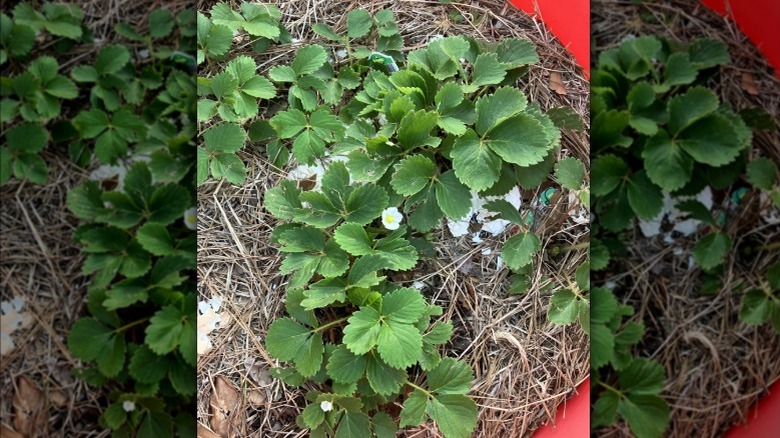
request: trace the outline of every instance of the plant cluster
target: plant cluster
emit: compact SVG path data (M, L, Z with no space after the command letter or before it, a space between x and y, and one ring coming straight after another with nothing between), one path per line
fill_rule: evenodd
M1 78L2 115L7 147L1 148L0 184L13 177L41 184L47 182L47 164L39 153L49 144L67 144L74 166L85 167L96 161L118 173L117 181L87 181L67 193L67 207L83 222L73 235L86 256L82 274L90 277L87 305L90 315L75 322L68 336L68 346L73 356L89 365L72 371L91 385L106 388L110 403L99 419L100 425L113 430L113 436L194 436L195 422L191 414L196 389L195 290L194 180L195 82L190 73L188 52L195 53L194 10L175 15L165 8L151 11L147 32L141 32L126 24L118 24L116 31L131 42L105 45L91 62L61 73L58 61L75 45L92 43L90 30L82 24L83 12L76 6L46 2L40 10L29 3L16 4L11 17L2 14L0 63L9 63L9 70L17 75ZM53 51L36 57L32 46L37 38L50 38Z
M402 396L401 427L419 424L431 417L446 437L466 437L476 428L476 403L467 395L474 376L468 364L439 354L439 346L449 342L453 325L435 318L443 309L429 304L419 290L390 283L393 273L416 268L426 234L445 218L460 219L469 214L472 194L501 197L515 187L536 188L555 170L556 180L588 202L584 163L572 158L554 163L560 148L560 126L582 129L582 123L570 108L557 108L546 114L513 85L538 58L532 43L519 38L495 43L462 36L441 38L403 57L403 41L392 11L382 9L373 16L362 10L349 11L343 33L318 22L311 30L335 47L331 53L322 45L301 45L288 65L276 65L263 76L251 56L229 58L228 29L266 40L261 48L285 38L278 10L272 6L244 3L240 13L221 3L211 9L210 18L199 14L200 61L208 62L214 74L197 78L202 144L198 149L198 182L221 177L236 185L245 182L246 170L237 153L249 141L265 144L268 160L281 169L291 160L325 169L313 190L286 179L265 194L265 208L284 223L273 230L271 239L285 255L280 273L291 275L287 284L286 317L272 322L265 340L270 355L292 366L274 369L272 374L297 387L309 379L328 391L310 391L298 425L321 437L393 436L398 426L385 407ZM521 230L505 242L501 255L521 283L542 245L525 216L505 200L491 201L485 206ZM586 314L589 306L581 274L568 295L558 297L550 319L565 325ZM268 32L261 34L245 24L257 16Z
M47 32L62 42L54 47L59 50L67 50L73 42L91 39L82 28L83 11L73 6L46 2L43 6L43 12L39 12L28 3L19 3L14 8L11 17L0 12L0 65L10 64L9 69L22 70L16 76L0 78L0 123L5 127L5 146L0 147L0 184L4 184L13 176L19 180L26 179L36 184L42 184L48 179L48 168L40 153L50 141L65 141L67 136L67 127L61 124L53 124L51 137L46 127L61 115L62 101L78 97L78 89L72 80L59 73L59 66L55 57L44 55L29 61L37 34Z
M740 182L741 177L759 188L773 191L775 204L780 205L776 180L777 169L768 159L760 158L748 163L751 146L752 132L746 120L723 103L706 84L720 66L731 61L726 46L718 40L702 39L685 44L659 39L653 35L625 40L619 47L603 52L592 77L592 142L594 211L597 217L592 229L591 263L595 272L608 268L612 254L623 251L622 240L635 219L652 220L662 212L665 196L676 202L676 208L704 224L703 235L693 247L693 259L708 274L716 275L733 246L723 221L699 201L682 198L696 195L707 187L722 191ZM658 395L665 375L659 364L642 358L632 358L627 347L641 340L643 328L632 321L624 323L619 318L633 314L633 308L613 305L614 297L610 291L597 289L610 303L604 316L597 315L596 299L591 314L592 346L592 367L597 380L593 427L612 424L620 415L638 437L660 437L668 421L668 407ZM751 295L758 307L770 309L771 292L756 294ZM762 309L753 322L766 320ZM610 385L617 378L619 385Z

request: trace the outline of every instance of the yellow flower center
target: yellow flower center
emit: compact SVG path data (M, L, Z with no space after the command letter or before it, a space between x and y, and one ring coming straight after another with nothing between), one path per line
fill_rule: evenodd
M393 223L395 220L393 216L391 215L387 215L385 219L385 221L389 223Z

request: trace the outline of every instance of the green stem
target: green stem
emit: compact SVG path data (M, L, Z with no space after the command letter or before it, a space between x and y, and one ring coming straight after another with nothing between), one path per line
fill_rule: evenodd
M624 395L620 391L613 387L607 384L602 382L598 382L601 386L610 391L614 393L620 398L624 398Z
M325 329L330 327L341 323L347 320L348 320L349 317L344 317L330 322L324 325L318 327L312 330L312 332L319 332Z
M432 393L421 387L407 380L405 383L410 386L416 389L421 391L426 394L429 398L432 398L433 397Z
M347 59L351 68L354 64L354 59L350 46L350 40L348 36L345 39L345 49L347 53Z
M126 325L114 330L114 333L121 333L135 326L143 323L149 320L152 317L147 317L130 323Z
M764 251L769 250L776 249L780 248L780 242L775 242L770 244L758 246L753 249L756 251Z
M569 246L561 247L559 249L561 252L565 251L569 251L581 249L589 247L590 243L591 242L584 242L582 243Z
M551 247L549 250L550 255L556 256L563 252L582 249L587 248L590 244L590 242L585 242L569 246L559 247Z

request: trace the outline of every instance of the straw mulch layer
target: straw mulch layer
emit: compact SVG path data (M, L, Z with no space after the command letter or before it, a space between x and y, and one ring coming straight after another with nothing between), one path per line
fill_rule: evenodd
M676 257L671 247L659 238L647 239L636 229L622 273L604 279L618 284L626 292L625 299L637 307L638 317L644 319L648 329L639 353L652 357L664 365L668 378L662 394L671 405L671 421L667 432L669 436L719 437L731 426L751 416L751 407L780 376L780 337L767 325L759 327L742 324L737 319L741 297L746 289L756 287L770 264L778 260L778 251L761 252L757 257L739 256L736 250L725 264L724 286L715 296L699 296L700 278L698 269L691 269L689 259L694 241L676 242L689 250ZM732 62L709 85L736 110L754 107L763 107L777 123L780 118L780 81L758 51L733 23L694 2L667 0L637 4L602 0L593 3L594 53L615 46L627 36L655 34L684 41L704 36L723 40L728 44ZM738 212L729 215L727 228L736 248L759 243L780 241L780 226L768 224L763 218L773 213L771 203L749 193ZM776 132L754 132L752 158L761 155L780 163L780 138ZM630 436L629 429L616 427L604 432L602 436ZM753 76L758 93L754 96L743 83L744 76Z
M437 258L423 261L411 275L393 279L408 286L415 279L430 285L423 291L432 301L445 309L444 319L454 322L455 334L446 352L465 359L475 369L476 377L472 393L481 409L475 437L527 437L544 422L554 421L556 409L589 374L589 341L578 326L558 327L545 320L551 293L572 278L575 267L586 259L586 250L570 251L552 260L545 257L537 267L530 293L517 297L506 296L508 269L496 269L496 257L505 236L488 239L474 247L469 236L455 239L444 227L436 232ZM277 274L282 256L267 240L277 221L262 207L264 193L286 176L268 164L261 145L249 145L239 155L247 165L248 179L242 187L211 180L198 188L198 220L199 292L202 300L221 295L230 321L211 334L214 348L199 359L198 418L203 426L211 426L226 414L235 436L270 437L305 436L293 423L305 404L302 389L291 388L268 377L268 369L277 364L264 349L264 337L270 323L283 314L286 278ZM539 23L498 0L454 2L450 5L419 1L276 1L284 15L283 22L300 44L272 47L269 53L253 56L259 62L261 74L277 63L288 62L298 46L314 38L309 28L316 22L326 22L339 30L345 28L345 11L361 7L373 12L388 7L394 10L407 51L424 46L431 36L467 34L494 40L516 36L528 38L536 44L541 60L519 84L522 90L545 109L569 104L588 121L588 83L560 43ZM545 245L579 245L588 239L588 225L575 225L569 218L565 196L558 198L543 216L537 230ZM564 133L562 156L574 156L588 163L588 146L586 133ZM565 96L549 90L550 72L560 72L568 90ZM430 423L405 434L411 437L438 436ZM232 48L251 55L251 46L247 39ZM463 24L454 24L448 16L453 12L465 17ZM212 74L223 67L211 65L199 74ZM219 399L240 400L228 410ZM199 10L209 10L213 2L201 2ZM538 194L524 193L524 203ZM481 255L485 248L492 248L492 255Z
M33 317L30 324L13 332L12 337L16 348L0 359L0 436L14 436L5 427L9 427L28 436L77 437L107 436L111 433L98 425L98 419L107 403L106 393L110 388L96 389L73 377L70 369L83 365L71 356L67 348L67 336L73 323L85 313L88 280L81 276L82 254L71 236L80 223L67 209L65 200L69 190L81 184L89 173L72 165L65 146L50 146L42 155L49 168L49 177L46 185L40 186L13 179L0 188L0 298L8 302L15 297L24 297L23 313ZM77 45L66 56L53 52L51 38L47 36L34 50L33 56L52 55L58 59L61 74L67 75L73 67L92 61L101 47L118 41L112 29L117 22L146 23L151 9L164 5L177 12L188 5L186 1L152 3L145 0L115 2L91 1L75 1L85 13L84 24L92 30L96 45ZM63 101L63 117L73 117L89 103L84 100ZM24 65L10 62L2 66L2 76L17 75ZM8 14L16 2L3 2L2 10Z
M72 358L66 346L66 336L72 324L78 319L87 292L81 274L81 258L79 250L70 238L78 223L65 206L67 190L77 184L84 176L67 164L67 154L44 153L44 158L49 165L49 181L44 187L11 181L0 188L0 289L3 301L9 301L14 297L25 297L23 312L32 314L34 319L27 328L15 331L12 335L16 348L2 358L0 418L0 422L12 425L19 414L13 407L18 396L32 406L45 402L44 417L31 430L44 430L68 432L64 436L90 436L89 431L99 430L96 422L99 415L97 399L100 395L72 377L69 370L79 362ZM45 392L20 389L21 376L31 379Z

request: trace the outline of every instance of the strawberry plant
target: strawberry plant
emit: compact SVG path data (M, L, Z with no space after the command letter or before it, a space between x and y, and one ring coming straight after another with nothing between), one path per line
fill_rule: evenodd
M776 331L780 333L780 261L771 266L767 271L765 281L761 281L760 288L750 290L743 296L739 316L740 321L749 324L763 324L769 321Z
M477 414L475 402L467 396L474 373L466 363L440 355L436 346L447 343L452 333L451 323L431 319L443 313L440 307L427 304L420 290L396 286L386 280L392 272L411 269L417 264L418 254L408 239L410 232L404 224L392 230L375 227L372 223L388 214L389 196L382 187L350 181L350 175L344 163L333 162L323 174L321 191L302 191L289 180L266 193L266 208L278 218L288 222L275 230L272 239L286 255L281 267L282 274L292 274L288 284L286 307L289 316L272 322L266 337L266 347L272 356L291 363L293 367L273 369L273 374L291 385L299 385L308 378L320 383L331 382L329 392L311 391L306 395L310 403L298 419L298 425L311 429L314 436L390 436L398 427L383 407L404 394L404 388L410 388L400 418L400 426L416 425L431 417L446 437L467 437L476 425ZM409 375L411 366L428 372L425 385ZM341 342L326 342L336 336Z
M592 304L590 317L591 343L591 364L593 375L597 377L592 400L595 400L591 416L591 427L610 426L619 418L627 422L633 434L638 437L662 436L669 418L669 405L659 396L666 376L662 366L657 362L632 355L630 349L642 339L645 328L643 323L627 320L634 312L633 307L619 304L611 290L604 288L595 288L592 292ZM616 382L602 378L603 374L608 368L619 372Z
M725 44L717 40L705 39L685 43L663 40L652 35L625 40L619 47L603 52L592 78L592 127L594 211L596 215L591 250L592 267L596 272L609 268L612 252L619 252L635 219L660 223L666 203L672 203L681 215L704 225L701 236L692 248L693 259L707 276L716 276L733 246L721 214L713 214L709 207L692 197L705 190L724 190L740 182L741 177L761 189L772 190L776 180L776 169L769 159L760 158L748 163L751 150L752 132L747 122L718 98L715 92L707 88L708 82L730 58ZM627 347L641 341L643 328L635 322L621 323L619 317L633 313L633 309L617 305L616 297L609 291L598 289L599 296L594 295L591 313L592 365L597 384L594 395L594 427L610 425L619 419L625 420L637 437L661 437L669 420L669 406L658 396L665 377L663 370L655 361L632 357ZM774 303L770 286L745 294L741 319L751 324L769 321ZM610 307L609 316L598 316L603 306Z
M592 142L596 157L593 163L595 205L601 227L607 232L618 233L631 225L634 218L649 220L660 214L663 204L664 191L674 196L696 194L707 185L717 188L726 188L735 182L744 168L752 137L751 131L742 119L730 109L720 103L715 93L702 85L715 67L730 62L725 45L717 40L699 40L676 50L655 37L649 36L626 41L620 47L601 53L598 69L593 74L593 123ZM731 240L719 230L700 240L700 250L693 253L703 269L712 269L720 265L731 247Z
M235 153L245 146L246 134L242 124L258 115L261 101L276 98L276 86L265 77L257 74L257 66L255 60L244 55L229 60L222 71L214 75L198 77L197 86L198 97L197 110L198 122L209 123L218 118L225 122L201 130L203 137L203 147L198 147L198 166L197 181L200 185L211 176L218 179L224 178L235 184L241 184L246 178L245 166ZM291 38L285 28L278 23L282 15L276 6L257 3L241 3L241 13L232 10L227 3L217 3L210 11L210 17L197 12L197 63L220 61L228 57L234 34L243 32L251 38L256 51L262 53L273 43L287 41Z
M208 17L200 12L197 13L197 64L221 60L228 56L235 34L244 34L250 37L254 51L260 53L264 52L271 44L280 42L289 43L291 38L288 32L280 23L281 13L276 5L246 2L241 4L241 12L233 11L228 3L220 2L213 6Z
M270 99L276 96L276 90L273 84L266 78L256 74L257 66L254 59L244 56L232 59L226 66L224 71L210 78L201 78L198 83L200 96L214 96L215 99L202 98L198 102L198 117L200 121L208 120L217 115L225 121L234 122L257 116L259 110L258 105L258 99Z
M4 13L0 13L0 65L5 64L9 59L22 59L30 53L35 42L35 30L31 27L25 24L21 24L18 19L16 21Z
M22 2L13 7L13 14L14 22L28 27L34 31L44 30L53 35L67 38L72 40L76 40L82 37L83 29L81 23L84 17L83 11L77 5L48 2L43 3L41 10L36 9L30 2Z
M26 179L36 184L44 184L48 177L48 167L39 153L54 139L47 130L47 125L61 115L62 107L61 101L75 99L79 91L72 81L59 72L60 68L56 59L51 56L40 56L26 64L26 69L23 63L31 53L37 32L45 30L53 35L76 39L82 36L81 20L84 15L78 8L46 2L43 13L37 11L28 3L20 3L13 9L12 18L3 13L0 19L3 28L0 32L0 66L11 60L8 72L19 71L15 76L0 78L0 123L4 128L4 146L0 147L0 184L6 183L12 176L20 180Z
M264 207L281 222L270 238L285 256L279 271L290 278L286 286L286 316L272 322L265 339L268 354L288 365L272 369L272 375L295 387L312 381L298 425L312 430L312 436L360 437L393 435L398 427L415 426L431 418L445 437L468 437L477 425L477 407L468 394L474 375L468 364L441 353L452 335L453 325L436 317L444 313L418 290L391 283L393 274L418 267L418 242L444 219L460 220L470 214L472 197L501 197L517 187L534 190L555 171L555 181L588 204L585 164L571 157L555 165L560 149L561 128L583 129L580 119L570 108L556 108L547 114L515 87L517 81L538 58L534 46L522 38L497 43L461 36L442 38L404 56L402 39L392 11L382 9L373 16L360 9L348 12L344 31L317 22L311 29L335 48L310 43L296 47L288 64L277 64L262 75L253 59L242 55L229 60L228 34L243 33L276 41L277 10L271 6L261 20L266 34L253 33L250 10L262 10L262 6L244 3L240 13L221 3L211 9L209 18L199 13L199 62L208 62L212 74L198 78L199 120L203 127L198 155L198 183L212 177L240 185L246 179L246 168L236 152L251 143L265 144L268 160L281 169L293 162L323 169L312 189L286 179L264 194ZM506 239L501 255L506 264L524 278L542 246L527 216L505 200L492 199L484 207L520 231ZM588 298L587 265L582 266L569 295L556 297L549 319L564 325L580 319L587 331ZM394 417L388 407L395 402L403 404L400 416Z
M61 73L59 55L50 52L24 63L36 54L31 42L39 31L48 31L55 52L69 53L69 45L60 44L63 36L72 45L90 41L88 29L81 24L83 13L77 6L47 3L40 9L24 2L13 8L13 19L2 14L2 60L16 76L1 79L4 145L0 150L0 182L5 183L12 176L40 184L46 181L47 165L39 153L48 144L67 143L75 166L91 166L93 154L100 162L122 171L114 183L88 180L67 192L67 207L82 223L73 234L85 255L82 274L90 277L86 302L89 315L78 320L70 330L67 343L72 356L84 364L72 372L91 385L104 389L109 403L98 422L116 436L195 436L195 422L190 412L194 409L196 350L195 237L192 216L194 197L195 80L188 72L187 54L163 50L165 42L194 54L194 32L190 28L176 28L194 22L194 12L175 15L163 8L151 12L146 33L125 24L117 26L135 43L112 43L96 51L94 61ZM154 41L154 57L143 56L134 44L140 42L149 45ZM74 104L60 104L67 99Z

